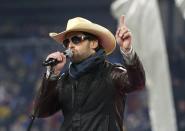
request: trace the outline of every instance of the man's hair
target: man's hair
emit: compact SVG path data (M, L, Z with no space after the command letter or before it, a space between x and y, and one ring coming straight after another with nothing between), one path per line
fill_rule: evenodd
M98 45L96 49L95 50L96 52L101 49L103 49L102 45L101 45L100 41L96 35L86 32L82 32L84 35L88 37L88 39L93 41L94 40L98 40Z

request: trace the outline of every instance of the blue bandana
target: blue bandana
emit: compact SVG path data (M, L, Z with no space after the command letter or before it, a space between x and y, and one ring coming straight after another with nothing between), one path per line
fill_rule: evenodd
M69 67L69 73L72 78L77 79L82 76L82 75L91 71L92 71L92 69L99 65L99 64L104 62L105 60L105 51L102 49L100 49L100 50L96 52L97 53L93 55L83 61L79 63L71 63Z

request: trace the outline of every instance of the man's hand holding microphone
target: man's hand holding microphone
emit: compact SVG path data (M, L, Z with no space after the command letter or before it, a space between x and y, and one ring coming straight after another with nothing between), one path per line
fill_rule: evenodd
M53 75L57 75L56 76L60 74L61 71L64 67L66 63L66 58L74 56L73 55L73 54L71 50L69 49L68 49L63 52L59 52L59 51L49 54L46 59L43 63L43 66L46 66L50 68L51 69L52 67L52 71Z

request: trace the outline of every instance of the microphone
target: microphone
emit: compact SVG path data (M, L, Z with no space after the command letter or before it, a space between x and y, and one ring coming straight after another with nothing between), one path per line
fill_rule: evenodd
M46 60L41 64L44 66L54 66L58 64L59 63L61 62L54 58L50 58ZM71 58L73 55L72 51L69 49L65 50L63 53L67 58Z

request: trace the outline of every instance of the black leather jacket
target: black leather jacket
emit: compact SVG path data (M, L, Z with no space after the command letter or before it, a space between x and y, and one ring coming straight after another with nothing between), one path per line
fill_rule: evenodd
M51 115L60 110L62 110L64 117L64 121L61 127L61 131L123 131L123 118L126 95L131 92L136 90L141 89L145 86L145 76L144 72L143 67L136 54L133 62L135 63L131 66L127 65L123 66L117 65L112 64L106 61L95 68L94 69L77 80L71 78L68 73L64 74L56 80L49 80L44 77L41 88L41 97L37 98L35 106L39 104L39 108L38 117L46 117Z

